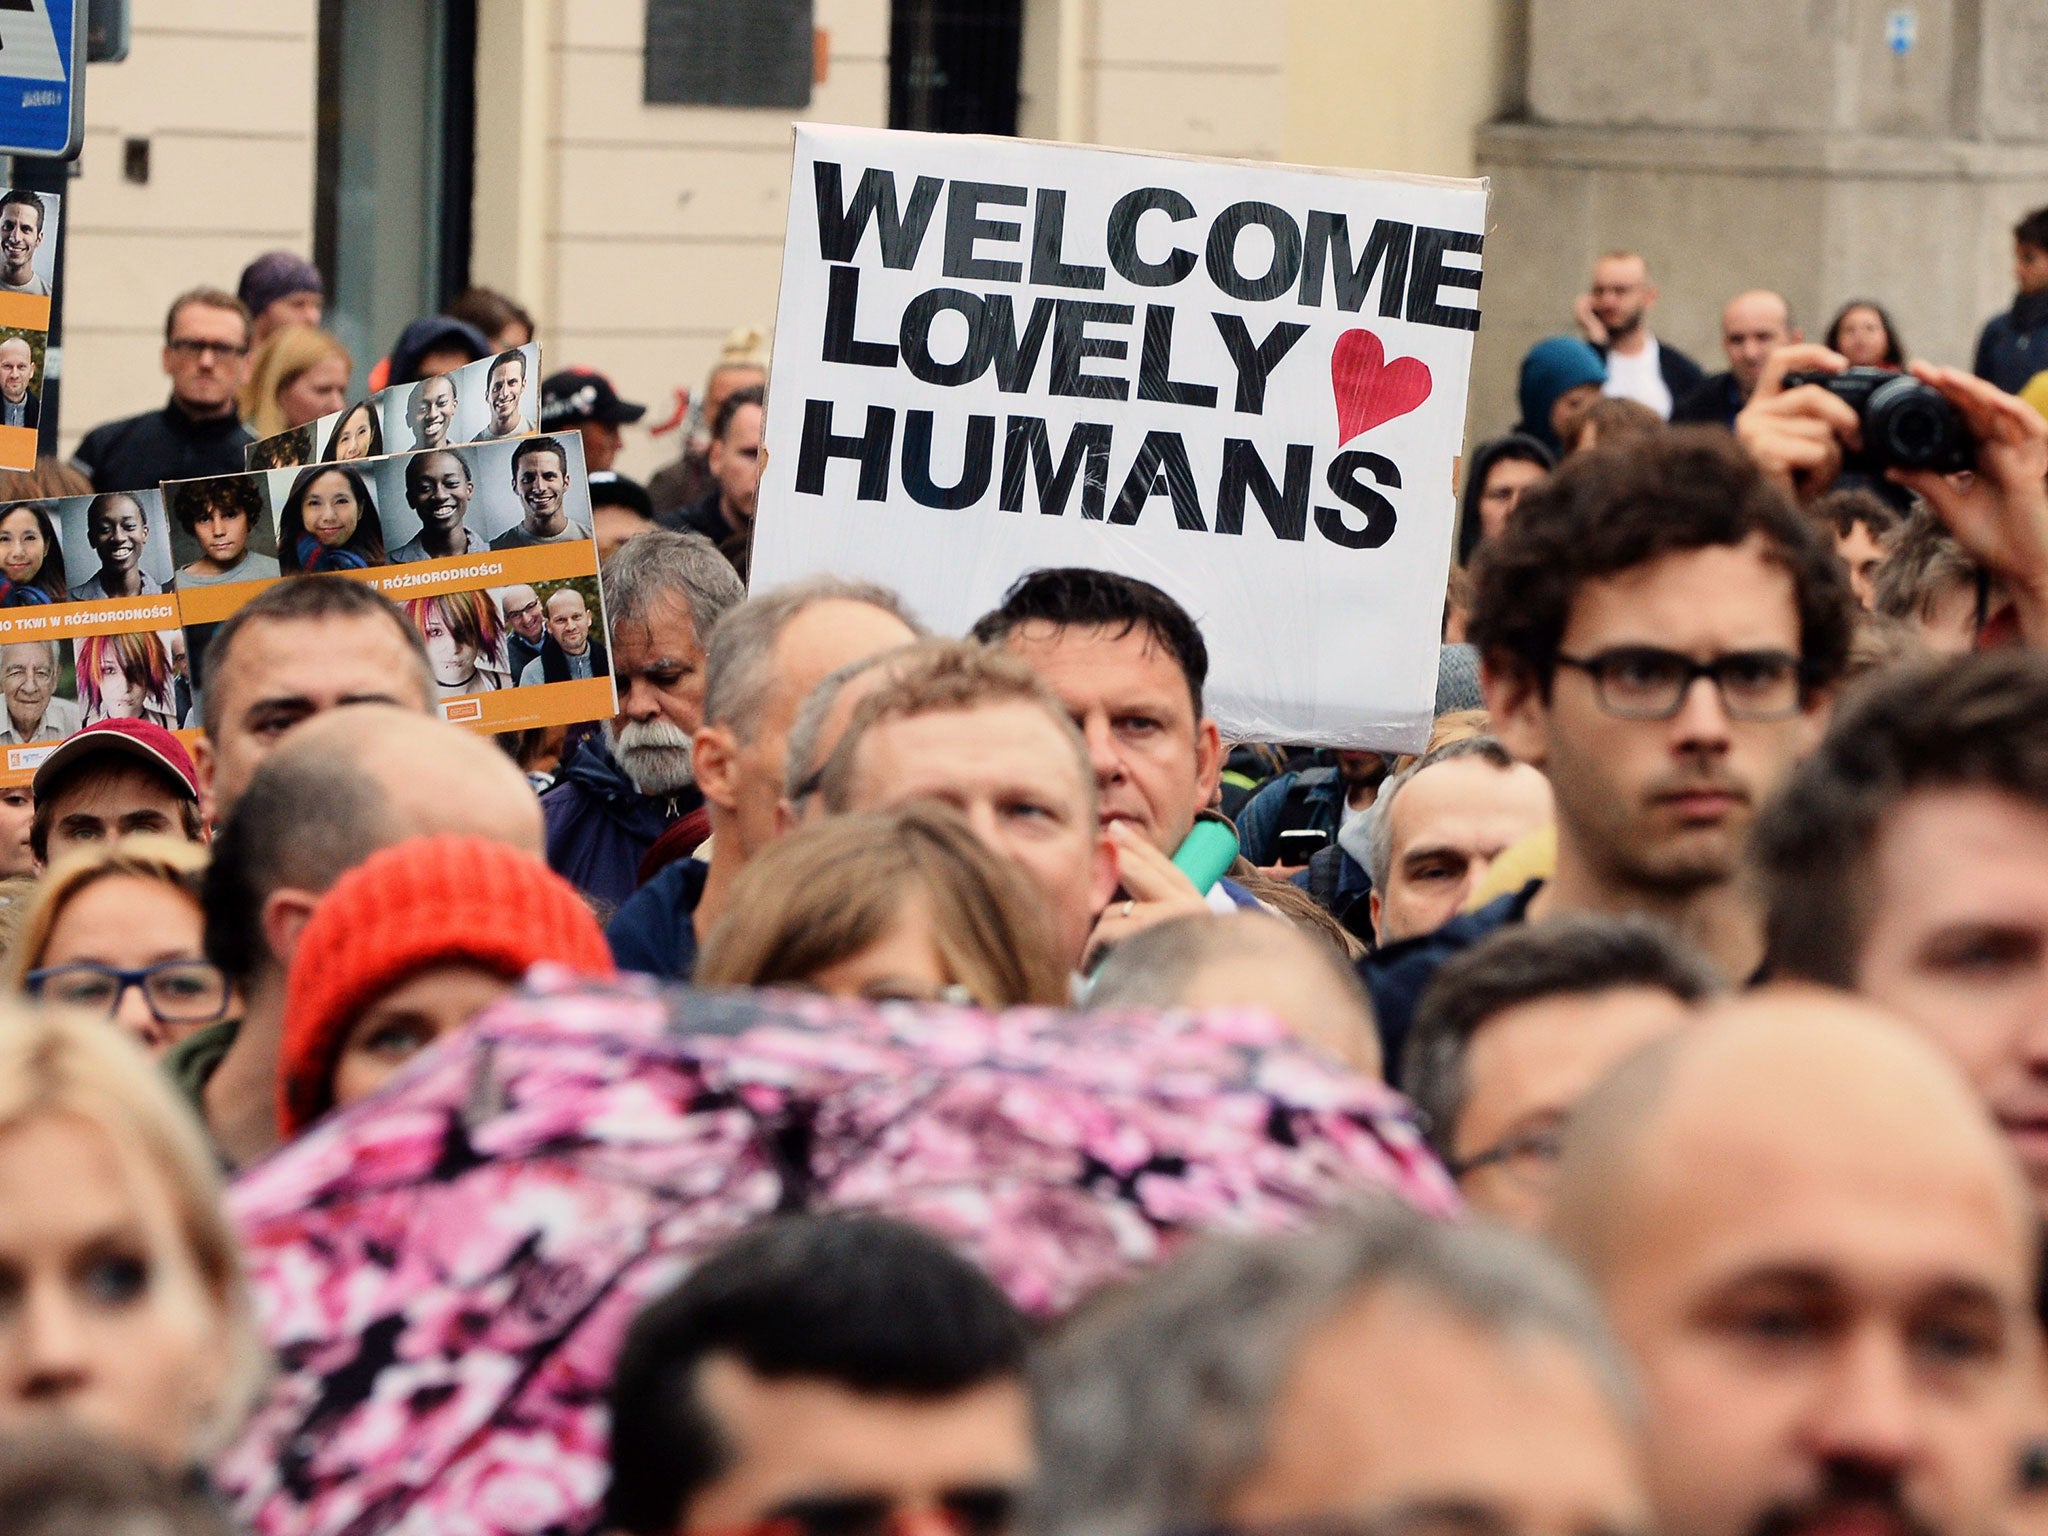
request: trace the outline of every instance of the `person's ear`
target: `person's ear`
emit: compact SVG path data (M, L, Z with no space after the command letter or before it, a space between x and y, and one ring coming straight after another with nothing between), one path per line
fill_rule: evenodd
M728 812L737 806L736 766L738 743L732 732L724 726L704 725L693 736L692 759L697 784L707 801Z
M1197 804L1201 807L1213 806L1218 802L1220 778L1224 757L1219 728L1212 718L1205 717L1197 722L1196 738Z
M1547 755L1548 701L1536 673L1520 660L1489 654L1481 659L1481 689L1492 732L1516 759L1543 768Z
M263 901L260 923L266 946L279 965L288 969L297 943L319 900L319 894L295 888L284 888L273 892Z
M1381 892L1376 887L1368 893L1368 913L1376 944L1385 944L1385 937L1381 930L1381 917L1383 901Z
M214 827L219 817L214 792L218 766L214 748L209 738L202 733L192 743L191 752L199 788L199 799L202 823L209 828Z

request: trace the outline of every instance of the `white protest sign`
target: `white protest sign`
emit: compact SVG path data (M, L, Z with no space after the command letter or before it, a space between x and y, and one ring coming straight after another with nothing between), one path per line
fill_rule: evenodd
M1019 575L1044 566L1088 565L1142 577L1172 593L1201 624L1213 660L1207 702L1228 737L1416 751L1428 733L1454 513L1453 466L1462 438L1486 201L1485 183L1344 173L1154 156L1022 141L799 125L751 580L756 590L822 571L889 583L935 628L962 633Z

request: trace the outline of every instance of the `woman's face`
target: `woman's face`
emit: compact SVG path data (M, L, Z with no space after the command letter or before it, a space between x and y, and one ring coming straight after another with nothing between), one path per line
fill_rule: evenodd
M142 690L131 681L123 668L120 656L111 645L101 651L97 673L102 718L136 718L141 716L144 702Z
M475 673L478 648L455 634L438 612L430 610L423 621L423 638L430 665L437 681L446 686L458 686L468 681Z
M363 1010L347 1034L336 1069L333 1091L335 1108L346 1107L371 1094L411 1058L446 1035L454 1032L482 1009L517 986L497 973L466 962L449 962L417 972Z
M25 508L18 508L0 518L0 573L10 583L21 583L32 579L40 570L47 553L47 545L37 515Z
M1885 366L1889 343L1889 337L1883 322L1876 310L1865 306L1850 309L1844 316L1838 329L1837 348L1853 366Z
M237 563L246 552L249 535L249 517L244 510L216 505L204 507L194 520L193 530L204 557L217 567L225 569Z
M156 1168L122 1150L99 1127L66 1113L46 1113L0 1131L0 1431L77 1427L100 1434L169 1468L185 1467L226 1383L228 1323L176 1226L173 1192Z
M334 549L346 545L356 532L361 517L361 508L347 476L336 471L317 476L309 485L301 505L301 525L323 548Z
M870 1001L891 1000L936 1001L955 980L939 953L930 903L920 892L905 897L891 928L868 947L807 977L810 988L831 997Z
M297 428L341 408L346 403L349 374L348 364L338 356L330 356L307 368L278 392L278 401L289 427Z
M1545 477L1546 471L1537 463L1513 458L1496 461L1489 470L1479 503L1482 541L1500 537L1526 489Z
M167 960L204 960L202 913L193 898L163 880L131 875L115 875L97 879L64 904L36 963L41 969L87 963L122 969L140 969ZM113 1022L153 1054L159 1054L204 1025L187 1024L167 1025L155 1019L139 987L129 987L118 1000Z
M372 420L367 408L357 408L344 420L336 444L336 457L343 462L369 457L372 442Z

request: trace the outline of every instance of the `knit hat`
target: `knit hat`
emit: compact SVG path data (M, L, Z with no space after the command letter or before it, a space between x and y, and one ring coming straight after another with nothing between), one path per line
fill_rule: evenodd
M409 840L383 849L343 876L318 902L294 949L289 973L280 1074L280 1123L287 1136L296 1135L332 1107L334 1077L348 1032L363 1010L423 968L450 962L474 964L516 981L535 963L552 962L592 976L610 977L615 967L601 927L574 888L530 854L490 839L446 834Z
M299 293L312 293L324 297L324 280L318 269L308 260L290 251L276 250L260 256L246 266L240 277L238 294L253 316L260 315L272 303Z
M1519 393L1522 421L1517 431L1532 435L1555 453L1559 447L1550 423L1552 405L1567 391L1586 384L1604 384L1608 376L1604 359L1591 345L1578 337L1561 335L1544 340L1532 347L1521 363Z
M1459 643L1447 643L1440 647L1434 709L1434 715L1484 708L1484 701L1480 685L1480 657L1475 646Z

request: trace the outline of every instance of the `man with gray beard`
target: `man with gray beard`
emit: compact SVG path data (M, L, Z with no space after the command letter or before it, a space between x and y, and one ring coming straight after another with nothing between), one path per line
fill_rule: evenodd
M676 822L702 809L691 757L693 735L702 724L705 684L705 640L719 616L745 599L745 591L728 561L703 537L660 531L639 535L619 548L602 568L619 713L567 760L557 785L543 797L549 864L585 894L615 908L637 889L639 865L654 842Z

